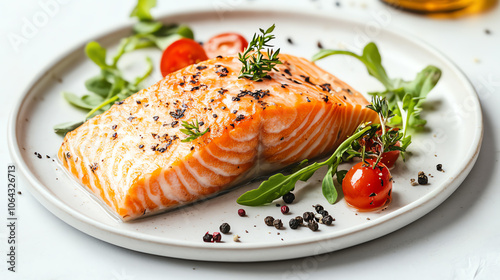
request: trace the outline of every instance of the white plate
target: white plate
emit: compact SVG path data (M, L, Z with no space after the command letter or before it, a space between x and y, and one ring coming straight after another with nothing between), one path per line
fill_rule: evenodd
M428 64L434 64L443 70L442 79L428 98L424 116L428 121L428 131L415 135L411 149L413 155L406 164L400 162L392 172L395 178L393 201L385 211L357 213L346 206L343 200L329 206L322 196L319 181L324 173L320 172L307 183L298 183L295 193L298 198L290 205L291 214L283 216L274 204L261 207L245 207L248 217L238 217L236 198L247 190L257 187L258 183L247 185L210 200L175 211L129 223L118 222L105 213L101 207L64 174L52 160L63 139L52 132L52 126L63 121L77 120L83 116L82 112L68 105L59 95L63 90L79 93L85 93L83 81L98 72L97 68L85 58L82 45L63 55L37 77L22 97L14 111L9 124L9 148L18 167L32 184L30 191L47 209L72 226L90 235L110 243L141 252L187 259L221 261L261 261L294 258L328 252L369 241L398 229L423 216L444 201L463 181L475 163L482 140L482 119L480 106L475 91L464 75L444 56L423 43L386 29L371 29L365 24L344 19L330 17L323 13L309 13L298 11L233 10L220 14L208 11L190 12L167 17L165 21L189 24L195 31L198 40L205 40L212 35L232 30L242 32L248 39L260 27L266 27L276 22L276 44L285 52L310 58L317 50L318 39L327 48L347 48L359 52L369 38L377 43L390 76L410 79ZM368 75L362 64L348 57L327 58L319 64L362 92L381 89L379 83ZM313 232L306 228L292 230L288 228L288 219L311 209L311 204L322 203L336 220L333 226L320 226L320 231ZM145 54L151 55L154 61L159 61L160 51L145 50L129 55L120 66L130 72L140 71L141 66L135 67ZM223 243L203 243L202 237L206 231L217 231L221 222L229 222L232 235L223 235ZM130 26L110 32L96 39L106 46L116 46L118 40L131 32ZM421 170L433 175L429 177L430 185L412 187L409 182ZM263 221L268 214L284 221L286 229L280 230L265 225ZM233 242L232 234L239 234L241 242ZM435 170L438 163L443 164L444 173ZM150 83L160 78L157 70ZM34 152L42 153L43 159L36 158ZM289 37L294 43L286 43Z

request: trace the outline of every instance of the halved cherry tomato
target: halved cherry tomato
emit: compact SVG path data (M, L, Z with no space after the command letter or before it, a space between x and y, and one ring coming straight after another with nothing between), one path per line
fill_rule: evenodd
M205 51L201 45L195 41L191 39L186 38L182 38L174 42L167 47L164 51L162 55L160 67L161 72L163 76L165 76L170 73L176 71L185 67L208 59L207 55Z
M243 51L248 45L247 40L241 35L237 33L222 33L211 38L204 44L204 48L209 58L213 58L219 55L223 56L227 56L236 54Z
M399 157L400 153L400 151L396 150L392 151L386 152L382 154L380 162L381 162L387 166L388 168L392 168ZM377 144L371 139L367 140L363 139L359 141L361 145L365 145L367 151L368 150L378 154L380 151L380 146ZM376 133L380 136L382 132L379 129ZM396 145L396 146L400 146L400 142L399 141ZM397 128L392 128L395 130L400 130Z
M353 166L346 174L342 182L342 187L345 200L347 204L356 208L361 211L373 211L381 208L391 201L392 193L392 178L389 170L384 164L379 162L374 169L375 160L368 158L367 163L361 162Z

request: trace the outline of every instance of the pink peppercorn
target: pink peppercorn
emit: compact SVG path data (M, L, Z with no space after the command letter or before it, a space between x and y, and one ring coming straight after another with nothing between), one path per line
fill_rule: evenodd
M246 213L244 209L239 209L238 211L238 215L242 217L243 217L247 214Z
M221 242L221 234L218 232L214 232L213 235L213 242Z
M285 205L281 207L281 211L284 215L285 214L289 213L289 207L286 205Z

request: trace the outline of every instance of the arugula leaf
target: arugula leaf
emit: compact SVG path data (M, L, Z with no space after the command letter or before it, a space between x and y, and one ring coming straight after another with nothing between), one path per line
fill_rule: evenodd
M62 92L62 95L65 100L72 105L79 108L86 109L90 109L90 111L93 107L89 104L83 100L83 98L76 95L72 93L68 92Z
M69 132L75 129L84 123L83 121L77 121L75 122L70 122L62 123L53 127L55 133L62 135L64 135Z
M133 10L130 15L130 17L136 17L141 21L149 21L153 19L153 18L150 12L151 9L156 6L156 0L138 0L137 4Z
M111 90L112 84L106 80L106 79L103 75L99 75L91 78L85 81L85 88L91 92L95 93L104 98L108 95L109 91Z
M96 64L102 69L109 67L106 62L106 49L105 49L98 43L94 41L92 41L86 45L85 50L86 55Z
M418 128L424 126L426 121L420 117L421 106L428 93L433 89L438 82L441 76L441 70L434 66L430 65L419 72L414 80L410 81L405 81L401 79L393 79L389 78L382 64L382 59L378 49L375 43L371 42L365 46L361 56L349 51L339 50L322 50L313 56L312 60L315 61L333 55L340 54L352 56L363 62L367 69L369 74L379 80L385 87L387 91L369 93L372 95L377 95L386 98L389 104L389 109L396 114L388 123L395 126L400 125L403 127L403 135L406 136L407 128Z
M151 34L161 29L163 25L161 22L151 21L141 21L136 23L133 27L133 29L134 33L141 34Z
M337 167L333 165L330 165L326 174L322 182L322 192L324 196L330 204L334 204L338 197L338 194L333 182L333 178L334 170ZM340 162L340 159L337 161Z

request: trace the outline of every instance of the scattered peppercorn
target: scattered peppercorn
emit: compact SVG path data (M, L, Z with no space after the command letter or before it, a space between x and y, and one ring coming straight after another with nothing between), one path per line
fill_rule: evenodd
M299 225L303 225L303 218L300 216L296 216L295 218L297 221Z
M285 205L281 207L281 210L282 214L286 214L289 213L289 207L286 205Z
M222 236L219 232L214 232L213 235L213 242L221 242Z
M247 214L246 213L244 209L239 209L238 211L238 215L242 217L243 217Z
M290 218L289 225L291 229L297 229L299 226L299 221L298 223L297 219L293 218L291 220Z
M313 220L314 218L314 213L310 212L304 212L303 215L303 220L307 222L309 222Z
M294 199L295 199L295 195L293 193L289 192L284 195L283 194L283 199L285 203L289 204L293 203Z
M314 221L310 221L312 222L308 223L308 228L312 230L313 231L317 231L319 226L318 227L318 223Z
M323 220L323 224L327 225L331 225L332 224L334 219L333 219L331 215L326 215L328 216L323 217L322 222Z
M235 242L239 242L240 240L239 241L240 236L238 235L233 235L233 241Z
M322 210L317 212L319 213L317 214L320 214L324 217L330 214L328 212L327 210Z
M313 204L313 208L314 207L316 212L319 213L320 213L320 211L324 210L323 206L318 204L314 206Z
M424 172L420 171L418 174L418 184L422 185L426 185L428 182L428 178L425 174Z
M206 233L203 237L203 241L206 242L212 242L213 238L214 237L210 234L208 233L210 232L206 232Z
M264 220L266 225L269 226L273 226L274 218L271 216L267 216Z
M273 224L276 229L279 229L283 227L283 223L282 223L281 219L277 219L273 221Z
M320 222L323 217L321 214L315 214L314 217L314 219L316 222Z
M223 223L219 228L222 233L226 234L230 232L230 225L227 223Z
M438 171L442 171L442 164L438 164L437 163L436 168Z

